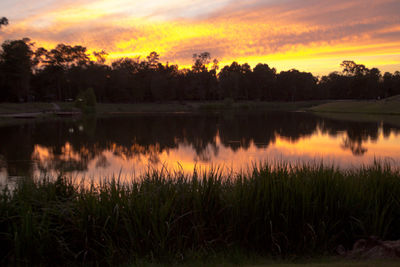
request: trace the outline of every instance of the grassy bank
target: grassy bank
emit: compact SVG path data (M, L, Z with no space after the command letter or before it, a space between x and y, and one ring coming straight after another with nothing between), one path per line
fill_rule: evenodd
M334 101L309 108L308 110L316 112L341 113L352 113L375 114L400 115L400 95L380 100L362 101L348 100L338 101Z
M297 111L310 108L327 102L325 101L320 101L307 101L285 102L275 102L253 101L247 101L237 102L225 101L215 102L197 103L194 105L197 110L207 111L208 110L212 111L213 110L239 109L246 110L252 110L283 111Z
M0 114L10 114L29 113L39 113L48 111L53 109L53 107L51 103L33 102L35 103L0 103Z
M323 101L309 101L287 102L273 102L251 101L245 101L235 102L227 100L223 101L212 101L204 102L200 101L196 102L180 102L152 103L134 103L130 104L124 103L98 103L96 106L96 114L109 114L132 113L166 112L191 112L237 110L261 110L295 111L308 108L324 103ZM71 104L69 103L59 103L60 107L67 108Z
M290 111L309 110L307 111L330 113L353 113L391 115L400 115L400 96L393 97L377 101L373 100L369 101L345 100L341 101L308 101L286 102L241 101L237 102L226 100L222 101L194 102L177 102L155 103L98 103L96 106L96 114L103 114L140 113L157 112L185 112L208 111L239 110L263 110ZM18 114L25 113L45 113L49 111L54 111L54 105L50 103L0 103L0 115ZM73 103L69 102L57 102L56 104L60 107L60 111L75 111L77 110Z
M177 102L155 103L97 103L96 108L96 114L102 114L125 113L156 112L181 112L204 111L208 111L234 109L278 110L287 111L293 111L301 109L308 108L324 103L323 101L310 101L288 102L276 102L246 101L237 102L229 101L224 101L200 102ZM36 102L34 103L0 103L0 115L18 114L25 113L45 113L51 111L55 111L55 106L51 103L46 103ZM72 102L57 102L56 104L60 109L59 111L74 111L77 109Z
M374 235L384 239L400 239L400 173L379 165L351 171L340 171L330 167L318 166L289 167L281 165L273 168L269 166L254 167L252 173L222 177L215 170L203 175L194 172L190 177L179 173L154 172L147 174L140 181L122 184L115 180L104 181L100 186L78 185L69 179L61 176L56 179L28 179L21 181L14 191L3 190L0 195L0 258L2 263L35 263L50 264L63 262L108 264L129 263L139 260L166 262L183 262L195 258L205 259L210 255L236 250L265 257L278 257L289 258L294 256L332 255L339 244L349 249L358 238Z

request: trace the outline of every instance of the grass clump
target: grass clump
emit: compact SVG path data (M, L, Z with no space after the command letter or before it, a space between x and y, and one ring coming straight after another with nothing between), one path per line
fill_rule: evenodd
M400 239L400 174L388 166L376 165L350 171L343 171L321 165L293 167L283 164L273 166L267 165L254 166L251 173L223 177L217 170L202 174L195 172L191 175L152 171L138 180L123 184L116 179L103 181L100 185L77 183L63 176L53 179L25 179L12 191L5 188L0 195L0 259L3 264L49 264L62 262L108 264L135 262L143 259L162 263L183 262L191 255L207 255L223 251L236 250L267 256L288 257L299 255L332 254L339 244L349 249L358 238L374 235L384 239Z

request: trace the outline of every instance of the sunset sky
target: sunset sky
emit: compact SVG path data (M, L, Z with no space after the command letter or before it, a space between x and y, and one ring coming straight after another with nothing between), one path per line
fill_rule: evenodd
M187 66L192 64L192 54L207 51L224 65L236 61L254 66L259 62L267 63L281 71L294 68L319 74L325 74L340 69L340 63L344 60L352 60L370 67L378 67L382 72L400 70L400 0L250 0L246 1L230 0L161 0L157 1L137 0L0 0L0 17L4 16L9 19L10 25L0 30L0 41L28 37L35 41L37 46L52 47L59 43L84 45L91 50L104 50L108 52L110 60L128 56L146 56L152 51L157 51L161 56L161 61Z

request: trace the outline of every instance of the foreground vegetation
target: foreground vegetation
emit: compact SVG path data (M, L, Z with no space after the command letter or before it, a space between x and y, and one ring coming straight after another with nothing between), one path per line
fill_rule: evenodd
M270 257L290 258L294 255L332 255L340 244L349 249L357 239L373 235L385 239L400 239L400 173L380 164L351 171L343 171L321 165L292 167L281 164L273 166L255 166L249 174L234 174L223 178L218 171L212 170L205 175L195 171L190 176L179 172L150 172L139 180L123 183L116 179L103 180L99 185L86 182L79 183L62 175L55 179L43 178L22 180L14 189L4 189L0 195L0 255L2 263L36 263L47 264L64 262L108 264L137 262L141 260L161 262L181 262L197 256L202 258L226 251L239 251Z

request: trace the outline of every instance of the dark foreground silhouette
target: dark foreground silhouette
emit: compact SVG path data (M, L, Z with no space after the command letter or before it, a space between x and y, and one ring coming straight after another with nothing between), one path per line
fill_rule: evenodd
M42 180L28 178L22 181L14 191L1 190L0 195L0 262L4 265L114 265L142 259L170 262L181 262L190 257L205 257L221 252L242 251L268 257L284 257L319 255L335 255L338 247L343 251L349 250L358 239L374 235L384 240L400 240L400 205L398 199L400 192L400 174L380 165L349 171L343 171L318 165L310 166L290 167L283 165L255 167L248 175L235 175L223 178L215 171L203 176L196 172L188 176L179 173L153 172L147 174L143 180L124 184L114 180L105 181L98 187L80 183L61 176Z

